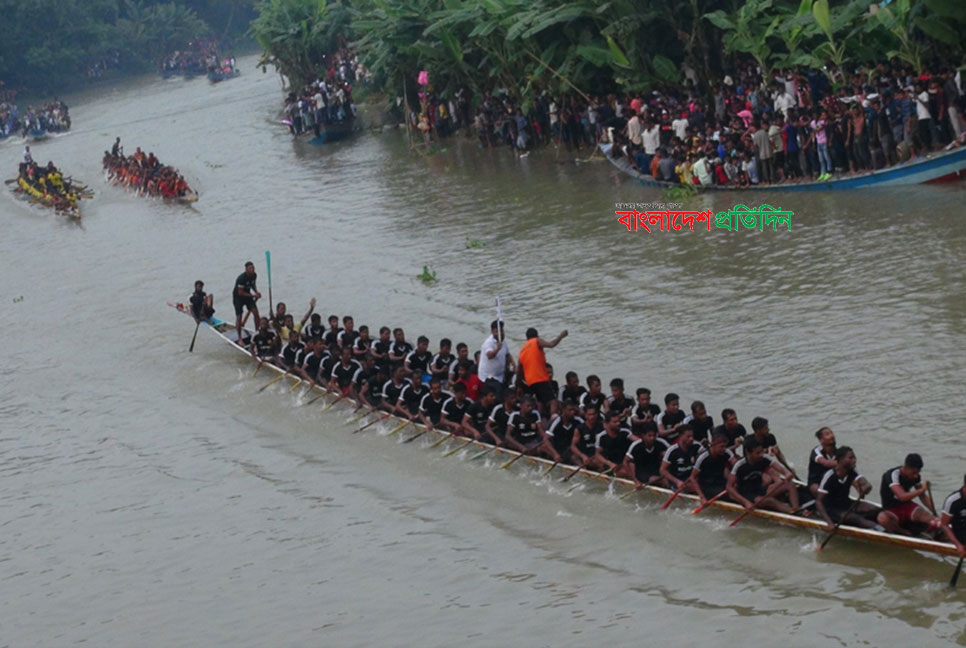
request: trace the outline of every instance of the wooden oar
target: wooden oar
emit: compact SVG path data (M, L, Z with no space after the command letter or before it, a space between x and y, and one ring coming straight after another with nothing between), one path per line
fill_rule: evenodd
M619 497L619 500L623 500L635 493L637 493L644 489L643 485L640 487L635 487L634 489L630 490Z
M360 432L366 429L372 425L388 418L390 415L389 413L385 413L384 415L379 418L374 420L359 428L353 431L353 434Z
M687 479L682 481L682 482L679 486L665 502L661 505L661 510L666 510L670 505L683 491L686 487L689 479Z
M196 328L193 335L189 348L189 352L193 352L193 350L199 328L200 328L201 320L196 323Z
M697 507L691 511L691 515L696 515L709 506L723 497L727 494L727 489L724 489L716 495L705 503Z
M265 385L258 390L258 392L262 392L270 386L281 380L287 376L289 372L284 372L271 380Z
M390 432L387 436L392 436L399 432L407 426L414 422L411 420L406 420Z
M332 408L336 404L342 400L347 397L347 394L342 394L325 406L320 412L325 412Z
M252 377L256 377L255 376L260 368L264 363L261 361L256 361L256 366L253 372L252 373Z
M614 468L609 468L604 471L599 473L600 477L606 475L614 470ZM577 483L569 488L567 492L568 494L583 484Z
M507 469L514 463L526 455L524 452L520 452L520 453L509 461L501 465L501 469Z
M936 510L934 505L934 501L931 489L931 484L927 484L927 491L929 498L929 508L932 513L934 517L939 517Z
M570 473L560 480L561 484L568 481L579 472L587 466L589 462L585 462L576 468Z
M546 476L559 464L559 460L553 462L549 468L540 475L541 479L542 478Z
M450 432L446 432L441 438L430 446L430 449L436 448L450 438L454 436L454 433Z
M472 437L468 439L467 438L466 442L452 449L444 454L443 457L448 457L458 452L463 449L474 441ZM485 450L481 453L481 455L491 451L493 448L489 449Z
M956 588L959 576L963 566L964 559L960 558L949 583L949 587L952 589Z
M310 405L321 398L322 398L328 394L329 392L325 390L323 390L320 394L313 398L304 405ZM353 421L349 421L351 422L355 422L354 419Z
M364 417L371 413L371 411L367 411L347 421L348 425L356 422L360 420Z
M296 390L298 386L300 386L303 381L300 377L293 385L290 389L289 391L290 393Z
M860 495L840 518L838 522L827 536L823 542L817 547L816 551L822 551L827 544L837 533L840 527L849 514L851 514L862 500L865 495L861 494Z
M468 460L473 461L482 457L497 449L497 446L493 446L480 452L475 455ZM449 456L448 454L444 456Z
M732 521L729 525L729 527L735 526L737 524L751 513L758 508L758 504L756 502L750 509L746 509L743 513ZM771 491L770 487L767 491L766 489L765 497L769 497L769 491ZM787 476L781 480L783 481L787 481ZM800 507L796 511L802 509Z
M416 434L411 437L404 440L403 443L409 443L415 440L430 431L429 427L424 427L423 431Z

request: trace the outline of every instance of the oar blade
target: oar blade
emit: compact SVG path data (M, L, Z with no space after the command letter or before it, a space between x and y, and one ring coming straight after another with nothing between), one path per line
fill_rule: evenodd
M960 558L952 576L950 581L949 586L952 589L956 588L957 584L963 565L964 559Z

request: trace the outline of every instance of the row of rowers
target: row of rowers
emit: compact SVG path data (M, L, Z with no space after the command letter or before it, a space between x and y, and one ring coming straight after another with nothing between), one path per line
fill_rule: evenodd
M651 402L651 390L639 388L633 400L626 394L622 378L610 380L610 395L603 394L598 376L587 376L585 389L575 372L567 372L565 385L558 387L544 353L568 335L566 330L552 340L542 339L534 328L526 331L527 341L514 362L503 334L502 323L492 322L491 334L471 360L466 343L457 344L454 356L450 339L441 339L438 352L429 351L429 340L421 335L413 348L401 328L381 327L378 339L371 339L366 325L355 329L352 317L329 316L327 329L314 311L315 301L298 324L280 303L270 322L264 318L249 347L258 361L271 361L309 381L368 405L457 435L632 479L638 487L657 485L693 493L704 503L719 495L748 508L757 507L804 515L820 515L830 528L837 522L896 533L946 536L966 556L966 486L947 497L941 517L935 515L929 482L920 480L922 457L910 453L902 465L888 470L882 475L880 491L882 507L849 498L853 489L863 498L873 487L856 469L856 455L849 446L837 447L834 432L826 426L815 433L819 444L809 453L807 479L803 484L786 460L765 418L754 417L750 436L731 408L722 410L722 424L715 426L703 403L694 400L687 415L679 407L678 394L666 394L664 411Z

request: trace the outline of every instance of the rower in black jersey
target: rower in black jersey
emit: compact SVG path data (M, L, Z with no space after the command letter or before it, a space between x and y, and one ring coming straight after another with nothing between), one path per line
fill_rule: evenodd
M338 334L337 338L338 342L341 347L348 347L352 349L359 334L354 328L354 321L352 317L347 315L343 317L343 328Z
M851 513L847 513L853 505L849 492L853 488L863 497L872 491L872 485L855 469L856 459L854 452L847 445L835 451L835 467L827 470L819 482L816 493L816 509L826 523L828 531L833 531L836 522L864 528L873 528L877 525L874 521L880 508L868 502L858 502Z
M339 326L339 319L337 315L329 315L328 320L329 328L323 337L323 339L327 348L331 348L333 346L338 346L339 342L339 335L342 330Z
M486 430L488 420L496 404L496 393L491 389L485 386L481 388L478 401L471 403L468 408L463 420L463 436L471 437L477 440L482 440L487 441L490 439L484 437Z
M616 472L620 470L624 463L624 459L631 444L631 430L622 426L621 411L613 410L607 412L603 418L603 429L597 436L595 440L595 453L591 464L599 470L605 470L610 469Z
M964 477L964 485L952 493L945 499L941 513L941 521L942 527L947 537L956 547L960 558L966 557L966 477Z
M582 420L576 416L576 404L571 401L564 401L561 406L561 415L554 419L546 431L546 436L550 439L550 443L557 455L554 459L564 463L572 463L571 448L575 436L578 432L578 427Z
M370 355L369 350L373 341L369 338L369 330L367 325L361 325L358 331L358 334L352 346L354 358L360 361L362 361Z
M659 435L672 445L676 440L680 429L686 416L680 409L679 404L679 396L674 393L668 393L665 397L665 410L655 419L658 425Z
M618 412L621 416L621 425L626 427L628 418L634 406L634 402L624 394L624 381L620 378L615 378L610 382L611 394L605 401L605 407L607 412Z
M586 380L588 384L589 390L581 395L579 403L581 416L585 416L588 409L593 409L597 410L598 414L602 414L602 409L606 401L606 397L601 390L601 380L595 375L589 375Z
M903 465L886 471L883 475L880 486L880 494L883 511L879 514L877 522L889 532L909 535L921 531L924 527L933 531L939 528L941 521L929 513L924 506L931 507L932 503L928 494L930 481L921 482L921 470L924 464L920 455L916 453L911 453L906 456ZM914 501L919 498L924 507Z
M207 321L215 312L213 305L213 295L207 294L204 290L204 282L197 280L194 285L194 291L189 298L191 313L196 321Z
M777 468L774 461L765 454L765 450L760 441L752 436L747 438L743 444L744 456L735 463L728 475L728 484L727 489L729 498L749 510L754 507L776 510L789 514L798 507L797 490L792 482L785 478L786 474ZM779 500L778 497L787 493L791 506Z
M586 409L583 414L583 423L579 424L571 446L571 456L582 466L589 465L595 457L597 448L597 437L603 430L603 424L598 410L591 406Z
M735 459L735 456L728 447L728 437L722 433L712 437L709 447L701 452L696 458L692 474L692 482L696 488L696 492L703 504L726 489L727 483L727 473Z
M416 348L407 354L405 358L405 366L408 372L417 373L424 377L429 374L429 365L433 355L428 351L429 339L424 336L418 336Z
M306 352L303 357L301 370L304 378L315 384L317 384L320 365L325 356L320 338L310 338L306 343Z
M429 393L424 396L421 401L419 407L419 412L420 418L427 428L432 429L439 425L442 415L442 410L443 406L450 396L450 394L442 390L441 384L438 379L430 379ZM413 376L419 375L416 371Z
M243 336L242 319L243 311L247 309L250 314L254 316L254 322L261 322L256 302L261 296L256 287L257 276L253 264L250 260L245 265L245 271L236 278L235 285L232 292L234 309L236 314L236 331L239 336L237 342L242 345Z
M747 436L747 432L743 425L738 422L736 411L730 408L724 408L721 414L723 423L714 429L713 434L721 433L727 435L729 439L729 448L734 451L741 445Z
M332 371L339 362L341 358L341 354L337 345L331 345L326 350L320 365L317 383L325 385L329 385L332 375Z
M562 402L570 401L579 406L580 400L582 396L588 390L580 384L578 373L570 371L565 374L565 383L559 394L559 400Z
M280 347L278 336L269 327L269 323L267 318L260 318L258 332L252 337L250 349L253 357L260 362L274 362Z
M814 434L820 443L811 450L809 457L807 483L813 497L817 493L819 483L827 471L836 467L836 442L834 433L829 427L823 427Z
M382 387L390 380L382 368L375 365L374 360L370 355L363 364L363 371L357 378L357 389L359 396L361 402L373 409L379 407L381 400Z
M405 340L405 335L402 328L395 328L393 331L393 339L389 346L388 357L390 364L393 368L404 365L405 360L409 353L413 351L414 347L409 342Z
M299 333L295 331L291 331L289 335L289 340L282 349L279 355L279 360L281 365L284 369L298 373L301 368L306 350L305 344L301 342Z
M370 347L370 354L374 357L377 366L383 368L387 373L391 373L390 370L391 364L389 358L389 353L391 345L391 332L388 327L384 326L380 328L380 336L378 340L374 341Z
M440 351L434 355L429 363L429 372L431 376L440 379L441 383L445 385L450 382L450 374L456 371L453 365L456 358L451 352L452 342L447 338L440 339Z
M358 373L362 368L361 364L352 358L352 351L350 346L345 346L341 348L341 357L339 362L332 367L329 385L329 389L333 390L337 390L344 395L350 395L351 388Z
M661 475L670 488L678 489L691 477L695 460L702 449L701 445L694 440L693 430L687 425L682 424L677 429L677 437L675 443L668 448L662 460ZM685 492L694 492L693 482L685 486Z
M666 441L659 437L656 423L652 420L648 420L640 426L641 432L634 439L625 456L625 474L630 475L639 489L646 485L657 485L663 482L660 472L664 455L669 447Z
M408 383L401 393L399 401L397 403L397 412L413 421L420 417L420 406L423 399L429 394L429 390L422 380L421 376L417 374L411 374L408 378Z
M531 397L526 396L520 400L519 410L511 414L508 420L505 439L507 447L520 452L531 454L536 453L544 441L545 437L543 421Z
M467 411L471 403L466 397L466 386L460 383L453 386L452 391L452 396L444 402L442 409L442 416L440 420L440 426L455 434L457 434L462 431L462 424ZM441 382L439 378L433 378L434 381Z
M636 390L637 403L631 412L631 417L630 421L631 425L632 433L638 436L642 436L644 429L644 424L651 421L660 414L660 408L651 402L651 391L646 388L640 388Z
M321 316L319 313L312 313L308 324L303 329L301 333L304 340L311 340L317 338L321 340L325 336L326 330L322 323Z
M695 400L691 405L691 413L682 422L692 428L694 435L694 439L706 447L710 444L714 427L713 419L707 412L705 405L700 401Z
M391 380L388 380L383 386L380 401L380 406L384 409L390 412L395 412L398 401L401 393L408 383L404 381L405 369L400 366L394 370Z
M504 395L503 402L496 404L489 416L486 424L484 440L493 443L498 446L504 446L507 427L510 415L517 410L517 398L516 393L512 390L507 390Z

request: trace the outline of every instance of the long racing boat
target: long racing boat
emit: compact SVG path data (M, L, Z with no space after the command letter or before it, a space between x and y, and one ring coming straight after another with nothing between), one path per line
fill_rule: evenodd
M844 175L821 181L794 183L749 185L744 187L715 185L693 185L700 191L746 191L750 190L795 191L849 189L897 186L950 181L966 177L966 146L959 146L946 151L934 153L887 168L851 175ZM643 186L665 188L680 187L678 183L659 180L634 168L626 156L612 157L612 144L601 143L600 148L606 158L619 170L635 179Z
M522 459L541 468L541 478L557 470L568 475L572 472L587 479L606 484L608 488L624 489L621 499L630 496L658 496L666 500L675 493L671 489L655 486L645 486L635 494L635 483L629 479L612 476L582 467L555 463L548 459L527 455L520 457L520 453L510 449L463 437L438 429L424 430L418 434L433 434L437 442L430 447L436 447L444 443L459 444L448 453L474 447L484 452L504 455L511 460ZM877 544L906 548L937 555L958 555L954 544L913 536L905 536L851 526L842 524L838 529L838 535ZM738 516L745 514L767 521L800 528L820 534L828 533L824 520L755 508L749 512L741 505L720 499L710 501L707 508ZM251 353L237 344L236 326L215 318L201 323L238 352L251 359ZM409 425L424 427L406 419L375 409L365 415L377 414L383 418L372 419L370 426L386 420L393 420L394 433ZM288 377L293 382L292 389L304 381L273 364L266 362L260 365L277 374L272 383ZM364 404L351 398L340 396L315 384L312 390L319 393L318 399L329 393L337 397L326 407L331 407L337 400L355 404L358 411ZM701 504L699 498L695 495L681 493L677 498L693 505ZM169 306L194 319L188 306L184 304L168 302ZM249 339L252 333L243 328L242 341Z

